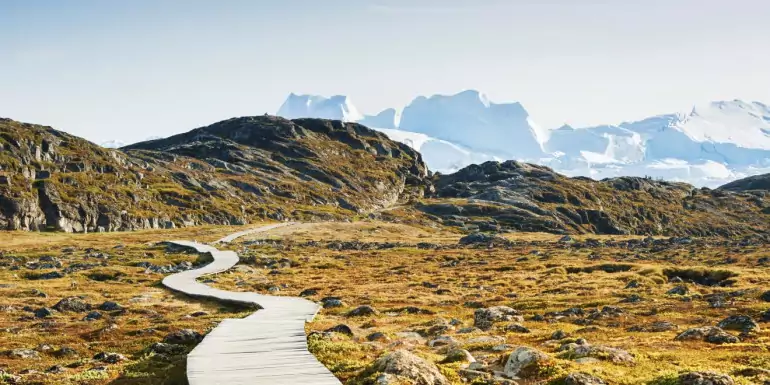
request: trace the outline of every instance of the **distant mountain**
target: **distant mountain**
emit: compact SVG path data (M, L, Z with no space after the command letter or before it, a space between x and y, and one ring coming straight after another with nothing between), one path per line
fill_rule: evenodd
M373 130L357 123L307 118L290 120L272 116L255 116L229 119L170 137L133 144L119 149L108 149L48 127L0 118L0 230L54 230L72 232L115 231L215 224L243 224L262 219L343 220L364 214L398 221L409 220L435 227L438 223L468 231L479 229L486 231L514 230L572 233L687 235L718 235L731 236L767 233L770 226L770 205L757 194L693 188L688 184L627 177L597 181L587 178L569 178L543 166L513 161L488 161L458 145L422 134L392 129ZM453 161L476 163L453 173L430 173L415 147L448 168L457 166ZM398 211L381 211L397 205ZM759 188L753 185L738 190Z
M637 121L591 127L576 128L569 126L548 130L540 129L520 103L493 103L477 91L470 90L451 95L419 96L400 111L392 107L374 115L360 115L347 97L337 96L330 98L290 95L279 113L285 112L287 105L323 105L325 108L304 108L303 115L330 116L328 110L349 120L359 116L358 122L386 133L393 139L407 144L420 151L431 169L446 173L483 160L512 159L544 164L570 176L587 176L598 179L625 176L648 176L712 187L746 176L770 171L770 107L758 102L720 101L697 106L686 112L660 115ZM285 116L295 116L287 111Z
M482 94L477 91L469 90L451 96L435 95L428 98L419 96L403 109L399 129L421 133L434 137L456 143L481 152L490 152L511 158L526 159L538 158L544 155L542 144L545 139L543 134L520 103L509 103L497 104L490 101Z
M401 118L401 113L393 108L389 108L376 115L366 115L358 122L369 127L373 127L387 129L396 129L399 127Z
M277 115L288 119L305 118L316 118L338 120L346 122L356 122L363 119L363 115L359 113L348 97L339 95L328 98L310 95L298 95L291 93L280 108Z

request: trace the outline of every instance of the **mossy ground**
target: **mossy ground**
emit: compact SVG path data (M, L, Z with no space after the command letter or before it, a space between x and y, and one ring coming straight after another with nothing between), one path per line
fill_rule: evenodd
M145 262L161 266L187 261L194 262L199 256L191 254L167 253L165 247L156 245L159 241L171 239L197 239L201 241L212 241L237 230L231 227L207 227L201 228L123 233L79 234L12 232L0 233L0 306L0 369L15 377L27 370L32 373L20 376L23 384L186 384L184 354L162 357L146 352L149 346L162 340L166 334L182 329L192 329L203 333L216 326L221 319L243 317L252 311L187 297L171 292L160 284L164 274L149 272L135 264ZM68 297L81 297L95 308L106 301L113 301L125 307L125 313L102 311L103 319L84 322L85 312L55 312L52 317L41 319L23 308L53 307L59 300ZM23 265L45 256L56 257L65 268L74 263L105 265L68 274L63 279L29 280L29 274L50 272L54 269L30 270ZM114 365L93 361L91 357L100 352L115 352L125 355L128 360ZM39 359L10 358L1 353L13 349L39 349ZM77 353L58 358L54 352L62 347L74 349ZM48 374L47 370L56 365L64 367L64 373ZM209 314L195 317L189 315L202 311ZM45 293L48 297L42 297L35 290Z
M401 348L412 349L435 363L443 359L442 351L425 345L433 338L417 339L397 335L409 331L425 332L438 317L462 322L446 333L456 339L478 359L494 363L512 350L511 346L495 352L492 348L504 344L535 347L552 355L557 363L548 380L556 380L567 371L582 371L595 374L614 384L644 384L669 378L684 370L712 370L729 374L746 367L770 369L770 332L763 330L736 344L716 345L703 342L674 342L675 335L689 327L712 326L729 315L746 314L758 319L759 313L770 308L770 303L759 301L758 296L770 287L770 273L757 261L770 255L766 245L733 247L719 239L672 247L644 247L632 250L620 246L574 247L558 241L560 236L545 234L511 234L506 236L517 243L509 248L459 248L456 242L461 235L442 230L363 222L348 224L328 224L282 229L273 234L260 234L232 246L250 261L232 273L219 275L216 285L231 290L265 290L278 287L277 295L296 295L308 288L319 290L311 299L337 295L347 304L339 308L324 309L307 331L322 331L342 323L354 329L353 338L338 334L324 338L310 336L311 351L340 378L354 384L365 367L385 352ZM592 344L625 349L634 356L636 364L616 364L605 360L581 365L572 360L557 358L559 344L549 339L555 330L563 330L572 338L584 337ZM473 326L474 307L504 305L522 311L529 334L504 331L505 322L490 330L461 334L458 329ZM683 296L664 294L677 284L669 283L667 273L672 272L730 272L736 275L730 288L689 284L690 294ZM533 321L531 317L570 308L600 309L604 306L618 306L624 311L620 316L592 321L589 325L577 325L572 318ZM413 245L380 250L336 250L329 247L329 242L338 241L387 242L399 241ZM648 325L656 321L668 321L678 325L678 330L656 333L626 331L633 326ZM711 307L704 295L747 290L718 309ZM370 305L382 312L377 316L347 317L346 312L360 305ZM258 261L283 258L291 260L291 268L264 268ZM440 368L459 384L458 364L439 364ZM577 242L591 237L604 242L633 239L640 237L576 236ZM368 342L365 336L378 331L390 337L388 342ZM446 248L426 249L415 247L418 242L433 242ZM256 239L283 239L279 244L254 244ZM405 307L415 307L435 314L410 314ZM620 303L633 293L642 298L642 302ZM626 284L635 279L641 287L627 290ZM499 340L477 340L481 336L494 336ZM758 380L737 376L739 382ZM309 239L320 242L308 246Z
M442 334L450 335L479 360L495 365L517 346L531 346L548 353L554 360L543 381L557 381L570 371L590 372L613 384L669 383L683 370L711 370L733 375L739 383L761 382L761 377L740 377L735 372L748 367L770 370L770 334L766 327L736 344L715 345L700 341L674 342L675 335L689 327L712 326L729 315L746 314L756 318L770 306L757 297L770 288L770 274L760 260L770 255L766 245L740 246L718 239L666 247L630 248L606 244L639 237L575 236L577 243L589 238L600 240L598 247L575 247L550 234L505 234L515 244L506 248L470 248L457 246L462 234L446 229L357 220L351 223L302 224L248 237L226 247L239 251L243 262L229 272L215 276L213 286L234 290L296 296L306 289L318 289L312 300L338 295L346 305L323 310L307 328L308 334L346 323L353 331L352 337L336 333L330 336L310 335L308 345L317 358L347 384L366 383L365 370L378 356L396 349L409 349L436 364L452 383L461 384L460 363L442 364L444 351L426 346L432 337L416 337L402 332L426 332L438 318L461 322ZM184 230L88 235L1 233L4 262L14 255L31 261L42 255L54 255L65 264L84 261L87 248L110 255L102 269L124 274L114 281L93 281L86 270L57 280L26 280L19 270L0 269L2 305L12 305L15 311L0 313L0 350L36 347L40 344L73 347L79 356L61 359L44 352L38 360L0 358L0 367L15 376L24 369L43 371L54 365L73 366L60 374L35 374L22 377L30 383L127 384L184 383L184 354L165 358L145 354L145 349L171 331L189 327L204 333L224 318L239 318L250 312L176 295L158 285L163 276L133 266L141 260L161 265L197 259L193 254L169 254L153 243L167 239L195 239L208 242L240 229L214 227ZM127 314L91 322L82 321L84 314L56 313L50 325L20 310L23 306L50 307L63 297L83 295L93 306L110 299L128 307ZM618 364L604 360L582 365L556 351L560 344L549 339L555 330L564 330L570 339L585 338L592 344L625 349L635 357L635 364ZM462 328L472 326L475 307L510 306L522 312L529 334L506 332L502 322L488 331L458 332ZM669 283L667 274L676 269L682 274L727 271L734 273L732 287L686 284L691 292L685 296L664 294L677 284ZM575 318L532 320L534 316L576 307L587 310L617 305L624 311L620 316L594 320L590 325L575 325ZM102 350L126 354L128 361L113 366L90 362L91 357ZM648 325L658 320L676 323L680 329L657 333L627 331L632 326ZM717 308L711 307L705 295L746 290ZM347 312L360 305L371 305L381 313L363 317L347 317ZM386 334L388 341L368 341L366 337L376 331ZM633 293L642 298L642 302L620 303ZM108 323L117 323L119 329L100 334ZM47 292L48 298L34 297L33 288ZM200 317L186 317L200 309L210 314ZM639 288L625 289L632 279L640 283ZM157 329L155 334L140 335L138 330ZM61 251L66 247L77 248L69 256ZM424 243L436 244L438 248L425 248ZM372 241L385 248L366 246ZM107 371L89 370L104 365Z

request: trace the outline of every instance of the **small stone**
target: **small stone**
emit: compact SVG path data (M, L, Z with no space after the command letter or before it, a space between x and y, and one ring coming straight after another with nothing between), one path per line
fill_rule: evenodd
M344 306L344 302L340 299L338 298L326 298L321 300L323 308L333 308L340 307Z
M490 330L495 323L508 321L523 322L523 318L520 314L520 312L512 308L505 306L497 306L483 309L477 309L474 313L474 326L482 330Z
M46 370L46 373L55 374L59 374L65 372L67 369L61 366L57 365L51 367Z
M201 334L193 330L189 329L183 329L171 333L164 337L163 342L165 343L181 345L196 344L200 342L204 338Z
M53 310L48 308L42 308L34 310L34 316L37 318L45 318L49 317L53 315Z
M354 334L351 328L348 326L344 324L340 324L326 330L326 332L333 332L343 334L352 337Z
M718 323L717 327L727 330L734 330L743 332L747 333L752 332L756 332L760 331L760 327L751 317L744 315L734 315L726 318Z
M378 315L379 313L377 310L372 307L368 305L364 305L356 308L347 313L348 318L349 317L360 317L365 316Z
M405 350L398 350L381 357L373 364L370 370L377 372L381 372L386 375L391 375L404 378L410 381L416 385L450 385L450 383L436 366L413 354ZM385 384L390 384L396 382L385 382Z
M115 364L126 360L126 357L122 354L110 352L102 352L97 354L92 358L95 360L110 364Z
M73 356L77 355L77 353L74 349L65 346L53 352L53 355L58 358Z
M567 338L568 334L562 330L558 330L553 333L552 334L550 337L551 340L561 340L565 338Z
M584 373L575 372L567 375L567 376L564 380L564 385L606 385L607 383L603 380L597 377Z
M739 342L738 338L726 332L722 329L718 327L713 327L708 326L704 327L687 329L675 337L675 341L700 340L716 344L733 343Z
M387 335L381 332L375 332L366 336L366 339L371 342L376 342L374 341L381 342L389 342L390 340L391 339L387 337Z
M505 330L509 332L522 333L530 333L530 330L522 325L518 323L513 323L506 326Z
M159 354L175 354L180 352L184 349L179 345L178 345L159 342L152 344L149 348L150 351Z
M528 347L519 347L510 354L507 360L504 368L504 372L507 376L525 379L538 378L543 372L543 368L552 365L552 359L546 354L536 349Z
M106 311L114 311L123 310L123 307L117 303L112 301L105 301L105 302L101 304L98 308L99 310Z
M14 350L6 351L6 355L11 358L22 359L35 359L39 358L39 354L37 351L30 349L12 349Z
M620 301L622 303L635 303L643 301L643 298L640 296L636 294L632 294Z
M318 294L319 290L314 288L309 288L311 289L306 289L302 291L299 295L300 297L304 297L313 296Z
M102 314L96 311L91 311L85 316L83 320L86 321L92 321L97 320L102 318Z
M53 306L54 309L61 312L85 312L90 310L91 306L78 297L69 297L61 300Z
M686 286L682 285L679 285L667 291L666 294L671 295L683 295L681 296L688 294L689 290Z
M191 317L197 317L208 316L209 314L208 312L204 311L197 311L195 312L190 314Z
M633 280L626 284L625 289L637 288L640 287L639 281Z
M440 336L428 342L428 346L432 348L448 346L454 346L458 344L458 340L457 342L453 337L444 335L445 336Z
M460 362L469 363L476 362L475 358L471 354L471 353L466 350L462 349L451 349L447 354L442 363L447 363Z
M734 380L730 376L713 372L690 372L679 375L679 384L684 385L734 385Z

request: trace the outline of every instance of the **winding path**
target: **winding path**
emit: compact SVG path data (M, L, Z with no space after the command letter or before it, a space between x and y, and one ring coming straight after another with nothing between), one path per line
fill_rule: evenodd
M202 253L211 253L214 262L200 268L167 276L162 282L168 288L193 296L243 304L259 306L260 310L243 319L225 319L213 330L206 337L187 357L187 376L190 385L228 384L315 385L341 385L340 381L319 362L308 350L304 324L312 320L320 308L317 304L302 298L273 296L244 292L233 292L216 289L195 281L200 276L219 273L228 270L240 260L234 251L221 251L211 246L189 241L169 241L177 245L193 248ZM216 243L226 243L244 235L266 231L289 225L293 223L281 223L236 233L221 239Z

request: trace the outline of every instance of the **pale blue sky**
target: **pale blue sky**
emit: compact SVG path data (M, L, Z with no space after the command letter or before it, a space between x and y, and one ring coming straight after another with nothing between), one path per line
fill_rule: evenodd
M167 135L235 116L274 113L288 93L347 94L364 113L375 113L386 107L401 107L419 94L452 93L471 88L484 92L494 101L521 101L541 126L554 127L566 122L576 126L606 123L684 109L696 102L734 98L770 102L770 1L762 0L503 0L499 1L421 0L285 0L277 1L109 0L0 0L0 116L49 125L99 142L112 139L133 141L156 135Z

